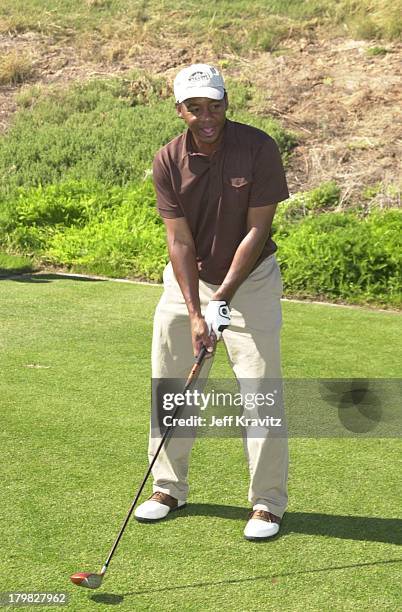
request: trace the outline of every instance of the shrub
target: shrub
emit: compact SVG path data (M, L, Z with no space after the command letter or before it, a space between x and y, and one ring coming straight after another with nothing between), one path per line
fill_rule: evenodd
M71 179L79 181L93 180L109 185L123 185L142 178L151 165L153 156L158 148L173 138L181 129L180 120L175 117L172 101L162 100L150 106L141 106L135 102L137 93L130 99L129 87L125 87L120 83L105 81L74 87L72 91L62 93L58 91L44 98L39 97L31 109L25 108L17 113L13 126L0 141L0 173L3 177L2 195L10 195L16 188L51 184Z
M165 235L162 221L155 210L155 198L152 184L150 179L141 185L120 190L120 204L113 208L104 209L100 215L94 218L84 227L72 226L52 236L44 254L45 258L51 262L66 265L76 270L80 269L113 276L129 276L156 281L160 280L167 258Z
M156 211L152 181L148 179L136 185L109 187L91 182L74 182L20 191L15 200L9 200L0 220L0 245L13 252L20 252L41 258L43 262L66 266L72 270L115 276L139 277L155 281L160 280L167 256L163 223ZM398 210L376 211L361 219L354 213L321 212L331 210L337 203L338 192L335 184L326 184L294 199L304 204L303 214L299 215L300 207L293 210L291 200L288 212L285 203L274 237L279 246L278 255L281 265L286 294L318 298L335 299L351 302L373 302L401 306L402 237L402 212Z
M400 306L402 299L401 291L402 251L401 247L402 225L402 211L393 210L380 213L373 213L363 220L351 213L334 213L307 218L293 225L289 232L281 232L280 228L274 237L279 247L278 254L281 264L285 289L287 293L309 296L321 296L331 299L340 299L348 301L376 301Z
M126 185L142 179L151 166L154 155L158 149L180 133L184 126L181 120L176 116L173 99L167 81L161 78L154 78L142 73L134 73L132 78L122 79L93 80L67 89L40 90L33 88L31 98L26 91L21 101L23 106L17 113L11 129L0 140L0 175L3 179L0 189L0 195L10 196L16 188L51 184L68 180L101 182L107 185ZM254 117L247 112L247 99L254 94L244 86L233 84L234 111L233 118L246 121L269 132L277 141L282 153L288 152L294 144L294 137L281 128L275 120L265 117Z
M323 212L332 210L338 205L341 191L339 187L333 180L322 184L316 188L309 191L296 193L284 202L279 204L277 210L274 220L274 230L283 232L282 234L291 232L292 223L296 222L308 216Z
M0 243L11 248L15 247L30 251L42 250L43 246L47 241L49 235L73 225L84 226L90 221L98 216L103 209L114 207L119 203L121 196L118 188L105 189L101 184L91 181L82 182L74 181L27 189L20 188L13 198L7 199L0 205Z
M162 271L167 259L163 223L155 209L155 196L152 183L149 179L135 186L105 188L100 184L71 182L28 190L21 190L14 202L10 204L11 214L5 219L0 219L0 241L5 247L40 256L43 262L66 266L76 271L84 271L114 276L130 276L146 278L150 280L160 280Z
M382 56L387 54L388 50L385 48L381 46L373 46L375 47L371 47L366 50L366 55L369 57Z

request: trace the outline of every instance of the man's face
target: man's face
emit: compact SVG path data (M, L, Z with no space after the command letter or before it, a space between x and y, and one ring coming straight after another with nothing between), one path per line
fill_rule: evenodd
M208 98L191 98L181 103L176 105L178 115L184 120L191 132L200 150L211 148L215 144L219 142L224 127L226 116L226 110L228 105L226 93L222 100L215 100Z

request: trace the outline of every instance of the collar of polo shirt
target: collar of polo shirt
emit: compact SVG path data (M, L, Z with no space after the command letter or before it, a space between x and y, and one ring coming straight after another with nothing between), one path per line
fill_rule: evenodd
M201 153L194 150L193 145L193 141L191 137L191 132L187 127L183 141L181 155L182 162L186 156L193 155L198 155L207 157L205 153ZM223 148L228 144L234 142L233 133L233 126L232 121L226 118L225 125L224 125L222 141L217 151L221 150Z

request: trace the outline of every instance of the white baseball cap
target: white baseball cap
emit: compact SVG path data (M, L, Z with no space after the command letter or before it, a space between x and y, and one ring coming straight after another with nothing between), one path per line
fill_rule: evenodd
M194 64L185 68L178 73L174 81L174 93L177 103L180 103L187 99L197 97L204 97L216 100L221 100L224 96L225 92L224 79L216 68L210 65L204 64Z

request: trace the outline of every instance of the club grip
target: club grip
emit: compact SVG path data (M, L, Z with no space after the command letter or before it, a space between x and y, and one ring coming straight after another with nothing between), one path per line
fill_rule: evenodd
M207 353L207 349L204 345L195 359L195 363L198 365L200 365L203 361Z

